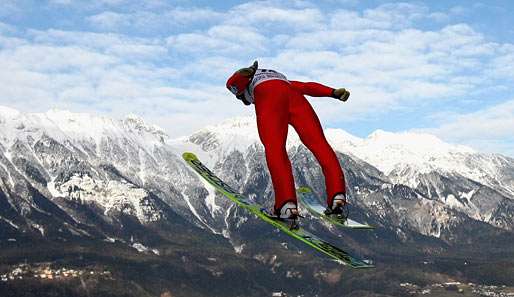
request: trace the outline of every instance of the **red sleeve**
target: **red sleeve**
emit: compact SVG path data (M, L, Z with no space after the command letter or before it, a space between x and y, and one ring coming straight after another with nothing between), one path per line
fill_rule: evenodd
M312 82L311 82L290 81L292 87L301 93L305 95L307 95L315 97L332 97L332 93L334 89L324 85L318 83Z

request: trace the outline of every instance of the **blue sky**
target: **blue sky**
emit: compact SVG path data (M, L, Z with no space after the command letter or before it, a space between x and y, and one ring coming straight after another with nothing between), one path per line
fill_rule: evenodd
M166 129L171 136L185 135L207 124L215 123L229 117L254 114L253 107L242 106L224 87L226 79L233 71L257 59L262 67L275 69L286 74L290 79L321 82L334 87L347 87L352 93L350 100L343 104L329 98L310 98L325 127L338 127L363 138L375 130L430 132L449 142L469 145L479 150L514 155L514 1L416 1L412 2L333 0L321 1L137 1L115 0L85 1L80 0L20 1L3 0L0 5L0 104L26 111L37 112L57 108L121 118L132 113Z

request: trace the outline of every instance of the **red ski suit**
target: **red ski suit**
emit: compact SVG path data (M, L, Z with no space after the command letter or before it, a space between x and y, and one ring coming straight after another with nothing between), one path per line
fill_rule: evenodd
M345 193L345 178L335 153L325 138L320 122L311 105L303 95L318 97L331 97L333 89L318 83L277 80L268 80L257 85L254 90L254 95L258 132L265 149L266 160L271 176L275 194L275 210L280 209L285 203L290 201L296 204L297 200L291 165L286 149L286 141L289 123L295 129L304 145L313 153L321 166L325 179L328 206L332 204L332 198L339 193Z

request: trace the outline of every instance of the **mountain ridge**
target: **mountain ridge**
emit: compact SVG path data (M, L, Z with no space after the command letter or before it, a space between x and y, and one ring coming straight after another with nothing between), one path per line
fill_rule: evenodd
M207 126L187 137L172 139L160 128L147 124L139 117L132 115L120 120L55 110L44 113L23 113L7 108L0 108L1 146L0 172L5 178L4 187L14 187L13 175L24 180L51 199L58 198L98 204L107 214L113 211L134 215L142 224L160 220L165 211L159 208L161 201L198 226L209 229L216 234L227 234L228 223L220 217L227 216L230 211L223 212L214 193L185 166L180 157L181 151L190 150L198 154L207 164L240 189L251 188L257 175L265 188L255 192L265 193L261 200L268 204L272 199L272 189L264 159L264 149L259 139L254 117L240 117L226 120L216 125ZM483 154L466 147L447 144L432 135L407 133L394 133L378 130L364 140L339 129L327 129L327 139L340 154L347 154L350 158L339 155L345 172L368 170L371 180L350 181L350 192L363 200L363 211L378 211L366 197L395 185L405 185L417 193L418 199L435 200L448 210L454 210L472 219L482 221L510 231L514 225L508 221L510 214L501 210L510 209L513 202L514 174L514 161L499 155ZM303 146L294 130L290 128L287 146L293 161L298 154L311 163L302 166L316 168L317 164L308 151L297 149ZM319 195L323 195L322 174L317 168L316 174L296 170L295 178L313 185ZM410 227L426 235L439 235L440 231L430 231L414 221L406 220ZM425 224L434 224L438 218L428 210L432 207L425 203ZM434 153L429 146L440 145L439 149ZM490 166L485 170L476 169L486 163ZM434 164L429 170L423 167L427 163ZM369 184L372 180L379 181L377 186ZM513 174L505 176L501 174L502 170ZM415 144L409 143L408 138L415 138ZM239 172L237 176L231 177L232 172ZM456 171L453 163L460 163ZM200 193L201 199L191 193ZM394 166L387 163L392 158ZM191 192L191 184L196 189ZM420 153L415 150L421 146Z

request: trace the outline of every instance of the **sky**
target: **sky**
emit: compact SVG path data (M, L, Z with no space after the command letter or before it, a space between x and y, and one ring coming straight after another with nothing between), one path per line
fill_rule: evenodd
M337 0L300 1L258 1L68 0L1 0L0 8L0 104L26 112L43 112L53 108L91 113L120 119L131 113L165 129L171 137L187 135L208 124L214 124L231 117L254 115L254 106L243 106L225 87L226 79L236 70L258 60L260 67L281 71L291 80L316 81L336 88L345 86L352 95L346 104L330 98L309 98L325 128L340 128L359 137L365 137L376 130L429 132L448 142L467 145L481 151L500 153L514 157L514 1L414 1L410 2Z

